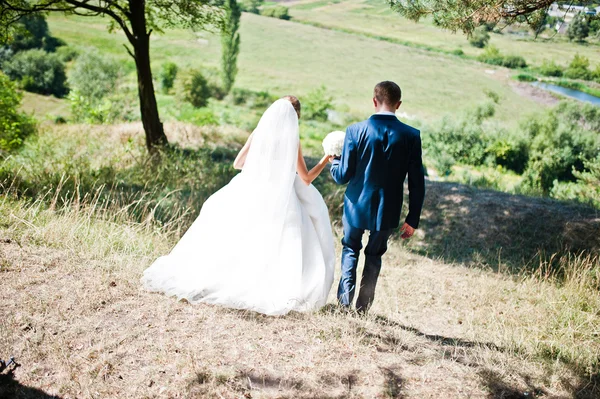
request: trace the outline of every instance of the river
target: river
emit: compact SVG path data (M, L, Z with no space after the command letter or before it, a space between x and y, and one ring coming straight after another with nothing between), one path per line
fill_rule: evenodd
M597 106L600 106L600 98L580 91L559 86L548 83L542 82L533 82L532 85L548 91L562 95L568 97L581 101L590 103Z

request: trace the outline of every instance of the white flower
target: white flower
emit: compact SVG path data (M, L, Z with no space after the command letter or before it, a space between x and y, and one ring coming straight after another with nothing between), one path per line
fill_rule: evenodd
M327 135L324 139L322 144L324 149L325 155L336 156L340 156L342 152L345 136L345 132L341 131L333 131Z

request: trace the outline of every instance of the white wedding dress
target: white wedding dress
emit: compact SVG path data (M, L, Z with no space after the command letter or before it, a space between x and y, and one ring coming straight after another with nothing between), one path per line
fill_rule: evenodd
M322 307L325 303L333 281L335 255L333 237L327 208L321 195L312 185L306 186L296 174L299 140L297 115L289 100L278 100L265 112L253 134L253 139L242 172L205 202L197 219L169 254L156 260L143 274L142 283L147 290L159 292L195 303L201 302L255 311L271 315L281 315L293 310L308 311Z

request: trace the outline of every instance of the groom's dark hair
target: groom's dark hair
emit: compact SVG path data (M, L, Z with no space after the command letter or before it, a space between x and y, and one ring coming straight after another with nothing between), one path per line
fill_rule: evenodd
M378 102L388 104L386 105L393 106L397 104L397 103L401 101L401 90L399 86L395 83L391 81L384 81L377 84L374 89L374 96Z
M299 117L300 117L301 111L301 104L298 98L294 96L290 95L287 95L281 98L287 100L291 103L295 110L298 116Z

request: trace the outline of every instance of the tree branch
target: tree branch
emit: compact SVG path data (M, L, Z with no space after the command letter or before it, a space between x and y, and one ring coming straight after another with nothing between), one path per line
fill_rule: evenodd
M135 60L136 60L136 57L135 56L130 49L126 44L123 44L123 45L131 57Z
M82 1L72 0L63 0L66 2L77 7L86 9L92 11L107 15L114 19L120 26L126 35L128 39L131 43L134 43L136 39L129 29L124 20L120 16L110 9L110 5L106 7L102 7L89 4L87 0ZM111 3L107 1L108 5Z

